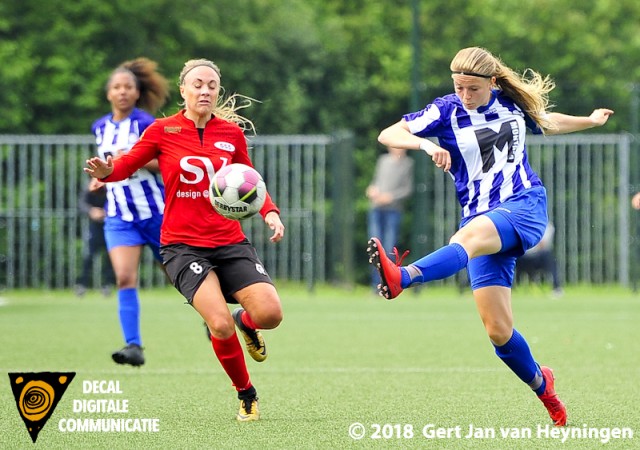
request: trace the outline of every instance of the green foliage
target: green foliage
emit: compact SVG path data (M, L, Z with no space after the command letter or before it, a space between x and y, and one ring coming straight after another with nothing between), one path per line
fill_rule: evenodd
M610 105L620 112L608 127L612 132L630 128L627 118L629 86L640 78L640 36L632 19L640 15L640 3L629 0L589 1L514 0L466 1L459 0L420 2L419 73L422 83L412 88L410 77L414 54L411 41L412 9L408 2L316 0L211 2L151 0L101 2L52 0L48 2L26 0L0 4L0 56L5 63L0 68L0 100L4 107L0 113L0 133L86 133L91 119L104 113L106 106L103 89L108 74L118 63L141 55L156 59L168 79L175 80L185 60L196 57L210 58L219 63L228 92L239 92L262 101L247 112L257 125L260 134L323 133L342 128L353 129L365 145L374 145L377 132L407 111L412 90L419 91L421 104L451 89L447 64L460 47L481 44L501 56L507 64L519 70L529 67L552 75L559 85L552 98L560 110L586 115L594 105ZM180 99L174 82L172 100L163 113L173 113Z
M356 185L359 193L370 178L378 151L377 136L381 129L400 119L416 98L420 107L435 97L451 92L449 62L461 47L476 45L487 47L517 71L529 68L551 75L558 85L551 95L557 111L588 115L594 107L610 107L617 111L606 126L606 133L633 129L630 98L633 86L640 84L640 36L635 18L640 17L640 3L635 0L436 0L429 1L373 0L238 0L234 1L154 0L96 2L92 0L25 0L0 2L0 98L0 134L87 134L92 121L109 111L103 89L110 71L121 62L143 55L158 61L161 72L171 81L171 100L158 115L174 114L180 101L176 79L186 59L205 57L219 63L227 93L239 92L260 101L242 112L254 121L259 134L317 134L349 129L355 134ZM419 33L417 45L412 42L412 4L419 7ZM364 203L356 204L358 223L363 223ZM416 60L419 83L412 85L411 73Z

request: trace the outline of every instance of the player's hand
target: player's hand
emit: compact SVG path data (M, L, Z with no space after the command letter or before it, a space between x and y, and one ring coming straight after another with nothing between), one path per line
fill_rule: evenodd
M451 165L451 157L449 151L446 150L440 147L434 146L435 147L426 152L432 157L432 160L438 168L442 168L444 172L449 172Z
M370 185L367 188L365 193L367 197L371 200L375 201L376 197L379 195L379 191L377 187Z
M274 211L270 211L265 217L265 222L274 233L270 239L270 241L275 243L280 241L283 237L285 228L282 222L281 222L279 214Z
M94 157L86 160L87 167L83 168L84 172L88 174L94 178L102 179L110 175L114 170L112 157L108 156L106 162L98 157Z
M640 210L640 192L637 192L632 198L631 203L633 208L637 210Z
M88 189L91 192L96 192L103 188L107 184L95 178L91 178L89 182Z
M595 126L601 126L605 124L610 116L615 113L613 110L605 108L600 108L594 110L589 117Z
M88 214L90 219L95 222L102 222L105 220L106 216L106 212L104 208L100 207L91 207L89 210Z
M392 203L394 199L393 195L390 193L380 193L374 202L376 206L384 206L388 205Z

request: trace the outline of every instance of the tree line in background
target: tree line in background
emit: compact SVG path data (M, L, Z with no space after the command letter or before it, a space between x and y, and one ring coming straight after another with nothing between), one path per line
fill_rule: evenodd
M420 33L417 43L411 40L412 1L388 0L238 0L234 1L154 0L96 2L92 0L0 2L0 101L0 133L87 133L91 120L105 112L104 84L110 71L123 61L144 55L158 61L162 71L172 82L172 99L163 112L171 115L178 107L177 76L185 60L202 56L219 63L227 92L239 92L262 101L247 111L261 134L325 133L337 129L351 129L373 147L376 133L408 110L411 94L417 92L420 106L435 96L451 91L448 63L459 48L478 44L491 50L517 71L532 67L558 81L551 98L560 110L576 114L587 113L595 105L608 105L618 111L607 130L612 131L629 130L629 102L631 86L640 79L640 35L637 31L640 3L633 0L414 0L418 11ZM410 85L414 47L419 51L418 86Z

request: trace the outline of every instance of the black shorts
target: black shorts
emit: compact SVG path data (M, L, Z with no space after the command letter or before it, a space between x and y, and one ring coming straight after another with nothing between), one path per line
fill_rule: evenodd
M219 279L223 295L228 303L239 303L233 297L234 293L243 288L259 282L273 283L259 258L255 249L247 239L239 243L215 248L196 247L183 244L173 244L161 246L160 251L166 271L171 281L178 291L191 303L196 292L210 271L214 271Z

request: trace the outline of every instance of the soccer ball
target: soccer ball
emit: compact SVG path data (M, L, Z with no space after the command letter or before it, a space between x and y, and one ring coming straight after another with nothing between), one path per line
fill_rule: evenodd
M264 204L266 196L266 186L260 174L250 166L238 163L233 163L222 168L216 172L210 186L210 201L216 211L223 216L229 219L236 220L246 219L258 213Z

